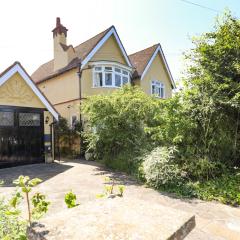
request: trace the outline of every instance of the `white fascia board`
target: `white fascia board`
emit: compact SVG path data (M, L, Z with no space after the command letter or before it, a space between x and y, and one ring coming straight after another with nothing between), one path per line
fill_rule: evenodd
M172 84L174 89L176 88L176 86L173 78L168 65L166 59L162 50L161 46L159 45L153 54L147 65L144 70L141 77L141 81L143 79L150 67L157 54L160 53L160 54L162 58L166 69Z
M30 87L33 91L38 97L43 104L47 109L54 117L57 121L59 117L59 115L58 114L51 105L48 101L43 95L40 90L36 86L29 77L18 63L15 65L0 78L0 86L2 85L10 78L16 73L19 73L20 75Z
M115 66L131 71L132 71L132 68L120 63L112 61L98 61L94 62L90 62L90 64L88 65L93 66L104 65Z
M108 32L99 42L92 50L82 62L82 68L88 63L95 54L104 44L113 34L118 44L125 59L129 67L133 68L133 67L130 62L127 54L122 44L114 27L112 27Z

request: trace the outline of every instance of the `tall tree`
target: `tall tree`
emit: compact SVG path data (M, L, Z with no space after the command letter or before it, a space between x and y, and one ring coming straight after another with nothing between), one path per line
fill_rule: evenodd
M185 99L189 104L191 115L196 120L198 128L198 142L202 146L201 153L205 156L209 156L215 158L221 158L227 160L232 160L232 163L239 163L240 131L239 125L240 109L240 21L235 16L234 18L228 10L222 16L218 17L216 23L212 32L205 33L199 37L193 39L194 47L186 57L191 61L187 71L187 75L185 82L187 89Z

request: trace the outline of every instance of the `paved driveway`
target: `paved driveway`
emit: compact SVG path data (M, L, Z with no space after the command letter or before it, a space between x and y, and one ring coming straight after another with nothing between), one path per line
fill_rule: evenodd
M39 177L44 181L36 189L46 194L52 203L48 215L50 216L66 207L64 201L64 194L72 189L77 195L79 202L83 203L88 201L95 200L97 193L103 192L104 176L108 175L116 179L126 185L126 189L125 196L131 198L137 198L152 203L170 207L195 214L196 218L197 226L186 239L191 240L197 239L206 240L235 240L240 239L240 209L231 207L217 203L211 202L204 202L197 200L190 201L173 198L148 188L139 185L134 181L125 175L108 171L103 168L98 164L93 162L80 161L66 162L60 164L56 163L52 164L38 164L18 167L5 169L0 169L0 179L5 180L5 186L0 188L0 193L9 194L13 189L12 181L20 175L27 175L31 177Z

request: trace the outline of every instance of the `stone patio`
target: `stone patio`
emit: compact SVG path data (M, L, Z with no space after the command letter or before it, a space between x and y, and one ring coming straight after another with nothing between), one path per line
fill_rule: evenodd
M52 202L51 207L45 219L53 219L55 214L60 214L66 207L63 200L66 192L72 190L77 194L78 200L82 205L90 204L100 200L96 200L96 194L103 192L104 176L107 175L113 177L122 183L126 185L126 189L124 199L133 205L134 200L142 202L148 206L155 205L153 206L168 207L165 209L173 209L183 211L190 216L195 215L196 219L196 228L185 238L189 240L199 239L206 240L235 240L240 239L240 209L213 202L205 202L197 200L185 200L174 198L137 184L135 181L123 174L107 171L98 164L93 162L80 161L76 162L65 162L60 164L56 163L52 164L39 164L0 170L0 179L5 180L6 186L0 188L0 193L8 194L13 190L12 181L17 178L20 174L43 179L43 182L34 190L44 192ZM120 200L120 206L122 200Z

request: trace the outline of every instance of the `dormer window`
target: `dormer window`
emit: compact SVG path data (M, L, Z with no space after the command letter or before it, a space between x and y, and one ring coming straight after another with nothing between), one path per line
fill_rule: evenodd
M156 96L160 98L165 98L165 86L162 82L155 80L151 82L151 94Z
M93 70L93 87L108 87L117 88L121 87L125 84L130 83L130 72L120 67L110 66L95 66Z

